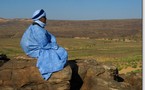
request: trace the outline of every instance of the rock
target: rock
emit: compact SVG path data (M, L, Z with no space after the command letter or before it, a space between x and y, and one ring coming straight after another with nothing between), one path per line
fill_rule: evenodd
M46 81L42 79L42 78L39 72L37 67L35 66L36 64L36 60L10 60L10 61L6 63L1 67L0 68L0 90L4 89L5 90L37 90L69 90L70 88L70 84L69 80L71 79L72 71L70 67L71 66L66 66L63 70L53 73L50 79Z
M119 73L118 69L114 66L110 66L106 64L106 65L96 62L98 61L92 60L71 60L73 61L69 61L69 63L73 71L72 70L73 74L72 72L72 78L70 82L71 88L70 90L137 90L131 87L133 86L128 82L123 79L125 78L122 78L119 74ZM141 82L140 80L140 84L137 86L142 86ZM142 89L137 89L140 90Z
M36 66L36 60L34 59L26 59L28 58L22 59L23 58L20 59L10 60L4 63L0 68L0 90L141 90L142 88L142 78L141 74L130 74L126 76L127 75L119 75L118 69L115 67L110 65L98 63L96 60L69 60L67 65L63 70L53 73L49 80L46 81L42 79L41 74L40 74L38 69Z
M120 75L124 78L125 82L126 82L130 84L132 89L133 90L142 90L142 84L143 86L142 81L142 73L140 73L142 72L138 73L131 72L125 75Z

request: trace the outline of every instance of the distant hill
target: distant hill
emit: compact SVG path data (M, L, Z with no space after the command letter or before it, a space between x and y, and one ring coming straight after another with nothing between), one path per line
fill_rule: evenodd
M102 38L109 38L111 39L116 38L120 38L137 39L141 39L142 37L142 19L125 19L121 20L122 19L118 20L91 20L79 21L61 20L48 20L47 23L46 28L49 32L53 33L56 37L67 37L72 38L77 37ZM8 19L0 18L0 38L8 38L21 37L23 33L32 22L30 19Z

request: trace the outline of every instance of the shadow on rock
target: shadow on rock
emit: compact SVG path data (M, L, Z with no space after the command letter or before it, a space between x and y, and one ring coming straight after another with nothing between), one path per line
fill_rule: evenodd
M1 66L5 63L10 60L5 54L0 54L0 66Z
M75 63L78 63L74 60L70 60L69 62L68 60L68 66L69 64L72 70L72 77L70 81L70 87L71 85L70 90L80 90L80 88L81 88L83 84L83 80L82 79L78 73L78 65Z
M113 71L114 80L118 82L123 82L125 80L123 78L119 76L119 72L117 68Z

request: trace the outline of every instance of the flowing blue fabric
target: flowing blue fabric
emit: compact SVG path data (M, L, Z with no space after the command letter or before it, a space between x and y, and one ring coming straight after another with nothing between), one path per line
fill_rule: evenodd
M66 63L68 58L68 54L66 50L63 48L59 46L58 45L56 41L56 40L55 36L54 36L46 30L38 25L30 25L28 29L25 32L22 37L20 44L25 53L29 56L35 58L37 58L37 65L36 65L38 68L42 76L45 80L48 80L52 73L63 69Z

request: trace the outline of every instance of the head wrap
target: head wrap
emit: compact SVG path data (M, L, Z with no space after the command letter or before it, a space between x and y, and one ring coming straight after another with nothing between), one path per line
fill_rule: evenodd
M46 17L46 14L44 10L42 9L38 10L36 10L33 14L32 19L35 21L39 19L44 16Z

